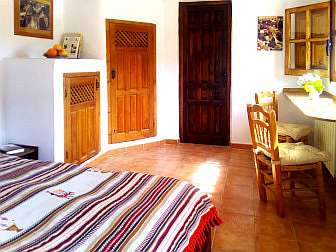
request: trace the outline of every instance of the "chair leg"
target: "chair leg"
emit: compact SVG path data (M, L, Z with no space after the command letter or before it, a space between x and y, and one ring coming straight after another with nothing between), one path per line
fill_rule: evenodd
M275 190L275 195L277 212L278 216L283 217L284 217L284 198L282 189L281 172L281 166L279 165L272 164L272 172Z
M286 143L295 143L295 141L292 137L288 136L286 136Z
M294 197L296 196L295 191L295 187L296 189L295 185L295 181L291 180L293 178L293 174L292 172L288 172L288 177L290 178L290 182L289 187L290 185L291 196Z
M320 162L316 164L315 172L317 185L317 189L319 204L319 210L322 217L325 218L326 216L326 212L325 193L324 186L323 171L322 162Z
M301 138L301 140L300 138L298 142L302 142L306 145L308 145L308 136L305 136Z
M260 171L262 164L255 156L255 164L257 180L257 184L259 193L260 200L264 201L265 202L267 201L267 197L266 188L264 187L265 181L265 177Z
M295 191L295 182L294 181L290 181L290 184L291 196L294 197L296 196Z

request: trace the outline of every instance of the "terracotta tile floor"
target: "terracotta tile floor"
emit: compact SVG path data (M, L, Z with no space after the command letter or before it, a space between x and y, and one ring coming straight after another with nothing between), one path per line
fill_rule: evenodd
M213 251L265 251L269 252L276 251L336 251L336 186L326 182L328 216L326 221L320 220L317 209L317 205L314 201L306 202L299 202L291 198L286 199L286 218L279 218L275 213L274 201L269 194L269 203L263 203L259 201L256 188L253 158L251 151L234 149L227 147L187 144L173 145L168 144L164 145L153 145L146 148L136 148L107 155L106 159L95 165L100 170L127 170L158 175L169 176L189 181L203 190L210 193L224 223L213 231Z

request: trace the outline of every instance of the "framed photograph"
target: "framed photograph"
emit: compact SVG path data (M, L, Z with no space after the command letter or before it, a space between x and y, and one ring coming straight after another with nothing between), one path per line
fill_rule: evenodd
M14 34L18 35L42 38L53 39L53 0L14 0Z
M276 50L280 51L283 50L283 17L281 16L261 16L263 17L258 17L258 36L257 49L261 51L267 51Z
M82 46L82 43L83 37L81 33L67 33L63 35L62 42L62 46L68 53L68 58L80 58L80 54Z

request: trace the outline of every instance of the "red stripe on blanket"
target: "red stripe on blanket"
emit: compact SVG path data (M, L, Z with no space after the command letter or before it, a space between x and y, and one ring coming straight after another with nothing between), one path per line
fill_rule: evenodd
M157 197L159 194L170 182L169 180L166 180L158 187L156 189L153 193L151 197L149 197L146 201L142 201L142 205L143 204L140 209L137 210L133 215L129 216L127 221L124 225L123 229L121 229L118 233L112 240L108 242L104 249L104 251L111 251L112 248L119 239L121 239L123 234L127 231L128 231L133 221L141 215L142 211L152 203L155 197Z
M189 243L185 249L184 252L192 252L197 251L202 248L205 244L207 238L206 234L208 233L206 232L211 232L211 228L218 226L223 223L221 219L220 219L218 215L215 207L212 207L207 213L202 216L199 224L197 228L190 238Z

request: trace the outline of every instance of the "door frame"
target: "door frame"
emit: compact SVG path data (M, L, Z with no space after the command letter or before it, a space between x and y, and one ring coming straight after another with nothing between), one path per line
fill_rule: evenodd
M180 141L184 143L184 128L183 126L185 118L184 117L184 78L183 73L184 67L183 63L184 57L183 51L184 53L184 25L186 20L183 18L186 13L186 8L193 6L207 6L211 5L215 6L220 5L227 5L229 9L230 17L228 21L228 29L229 33L228 42L229 40L228 46L227 71L227 89L228 93L227 98L225 103L228 108L229 106L228 115L229 120L226 123L226 127L228 130L228 137L229 135L228 144L229 144L231 140L231 76L232 72L231 68L232 60L232 23L232 0L225 0L223 1L185 2L180 2L179 5L179 129Z
M111 34L110 27L110 23L121 24L128 24L133 25L137 24L138 25L147 26L153 28L153 69L153 110L153 132L149 137L153 137L157 135L157 108L156 85L156 25L151 23L140 22L123 20L113 19L105 19L106 37L106 55L107 77L107 87L108 109L108 144L120 143L120 141L113 141L113 135L109 136L112 131L112 113L111 109L112 99L111 95L112 76L111 78L112 72L112 68L113 68L111 60L111 53L110 42L109 44ZM138 138L143 140L148 137ZM134 141L132 140L125 140L128 141Z
M335 14L336 16L336 9L335 11L336 5L336 0L331 0L330 13L330 19L331 23L330 28L330 39L333 46L331 46L330 55L331 55L330 60L330 77L329 77L331 81L336 81L336 73L335 69L336 65L336 57L335 53L336 53L335 43L336 43L335 39L336 19Z

